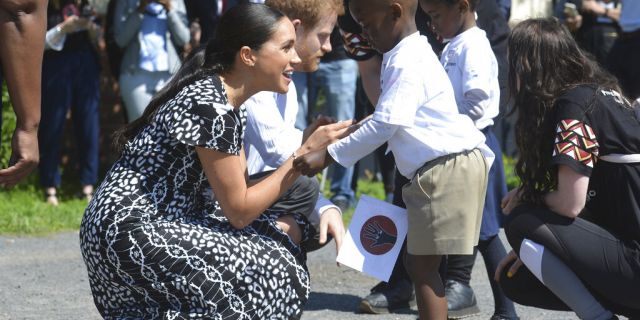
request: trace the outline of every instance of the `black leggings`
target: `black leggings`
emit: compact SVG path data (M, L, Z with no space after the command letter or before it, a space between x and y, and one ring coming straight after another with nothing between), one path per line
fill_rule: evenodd
M521 243L525 238L540 244L560 258L582 281L596 299L612 312L634 318L640 318L640 248L623 242L606 230L582 218L571 219L557 214L545 208L526 205L521 205L513 210L505 222L505 231L512 248L519 253ZM511 279L506 276L508 266L503 269L500 283L506 295L516 303L545 309L560 310L571 310L548 289L524 266L519 269Z

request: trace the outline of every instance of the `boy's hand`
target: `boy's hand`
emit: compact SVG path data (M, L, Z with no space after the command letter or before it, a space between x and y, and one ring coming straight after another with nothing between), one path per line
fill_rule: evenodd
M326 167L330 164L334 162L333 158L329 154L325 147L321 149L316 151L310 152L296 158L293 162L293 166L295 170L299 171L303 174L311 177L322 171Z

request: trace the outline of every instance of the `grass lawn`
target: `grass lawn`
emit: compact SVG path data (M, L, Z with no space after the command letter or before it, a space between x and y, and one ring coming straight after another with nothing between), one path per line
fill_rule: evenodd
M4 189L0 190L0 234L41 235L61 231L78 230L84 210L87 204L86 200L80 199L73 194L64 187L59 191L60 206L54 207L45 203L43 193L36 185L38 184L29 182L18 185L14 188L8 190Z
M86 201L77 197L74 192L70 191L71 187L63 186L58 192L60 203L56 208L44 202L44 196L40 188L36 187L36 183L24 183L10 190L4 189L0 191L0 234L23 235L42 235L62 231L70 231L78 229L85 209L87 205ZM384 191L382 182L359 180L357 197L361 194L366 194L384 200ZM353 207L342 215L345 225L349 222L354 211ZM329 196L327 182L327 197Z
M0 189L0 234L25 235L40 235L63 231L78 230L87 202L75 195L79 192L79 186L71 186L64 183L58 193L60 204L56 208L45 203L43 194L37 183L36 175L31 175L28 180L12 189ZM385 196L382 182L365 179L360 179L358 183L358 190L356 195L359 199L361 194L366 194L372 197L384 200ZM507 183L510 189L517 185L517 179L513 173L514 160L505 159L505 169L507 177ZM353 208L343 214L343 220L347 226L354 212ZM324 192L329 198L329 184L327 181Z

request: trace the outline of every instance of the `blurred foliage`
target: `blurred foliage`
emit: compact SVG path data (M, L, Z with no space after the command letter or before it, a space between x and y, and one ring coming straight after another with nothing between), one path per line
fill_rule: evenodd
M3 84L2 89L2 123L0 135L0 168L4 168L8 166L9 159L11 155L11 139L13 131L14 131L16 122L15 115L12 109L6 85Z
M515 172L515 165L517 160L514 158L508 157L503 155L503 162L506 180L507 188L509 190L513 189L519 186L520 185L520 181Z

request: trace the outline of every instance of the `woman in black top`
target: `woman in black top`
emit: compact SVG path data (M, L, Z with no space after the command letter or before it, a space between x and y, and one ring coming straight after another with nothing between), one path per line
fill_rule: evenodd
M496 274L508 296L518 303L547 309L572 310L582 319L611 319L616 313L635 318L640 314L640 123L629 103L621 94L616 81L580 49L569 33L557 20L547 19L526 20L513 29L509 41L510 85L518 112L517 137L520 154L516 169L522 184L503 200L504 211L508 216L505 228L508 239L514 250L502 263ZM518 268L523 262L527 268Z

